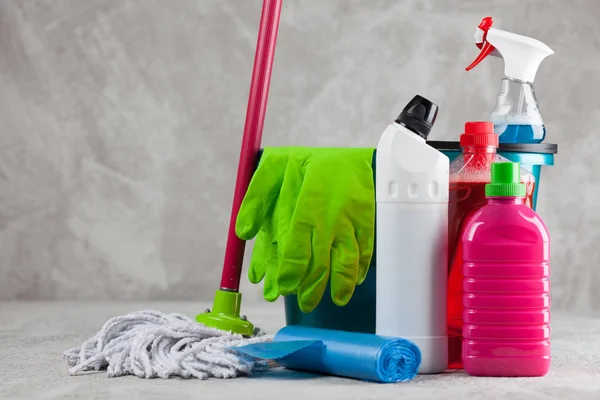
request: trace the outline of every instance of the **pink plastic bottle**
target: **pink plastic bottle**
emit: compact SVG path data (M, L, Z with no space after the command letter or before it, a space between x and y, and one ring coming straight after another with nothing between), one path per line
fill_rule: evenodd
M450 165L448 217L449 218L448 249L447 323L448 327L448 369L463 369L462 352L463 303L463 264L461 240L463 229L472 215L487 203L485 188L491 179L491 164L495 162L508 162L509 160L497 154L498 136L494 132L494 126L492 122L481 122L465 122L464 132L460 137L460 143L462 150L462 154L455 158ZM526 184L527 193L525 199L525 204L531 207L535 184L535 177L522 167L521 172L521 182Z
M550 339L549 250L549 235L546 227L535 211L523 204L526 193L525 185L520 182L519 163L504 162L491 164L491 183L486 186L487 204L473 215L463 231L463 307L463 360L465 370L469 375L507 377L543 376L549 371L551 357Z

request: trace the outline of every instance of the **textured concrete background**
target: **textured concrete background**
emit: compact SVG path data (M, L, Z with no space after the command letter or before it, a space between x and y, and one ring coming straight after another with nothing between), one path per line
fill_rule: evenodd
M261 0L0 0L0 299L210 299L218 286L261 5ZM598 142L600 72L599 1L523 0L412 0L285 0L264 137L264 145L376 145L380 133L414 94L424 95L440 105L441 111L432 139L456 140L466 120L484 120L493 107L503 69L501 60L490 58L468 74L463 69L477 56L472 34L483 16L493 15L496 27L539 38L557 52L541 65L535 86L548 131L547 141L560 144L557 165L544 171L538 209L552 231L553 307L585 312L600 307L600 201ZM244 283L246 301L259 301L261 288Z

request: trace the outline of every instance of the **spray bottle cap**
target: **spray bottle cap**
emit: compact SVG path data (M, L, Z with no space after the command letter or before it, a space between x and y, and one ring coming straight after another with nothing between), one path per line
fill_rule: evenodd
M493 28L492 27L492 17L485 17L478 27L475 34L475 41L476 45L481 51L477 58L465 69L468 71L473 68L486 57L491 54L504 59L505 65L505 73L506 77L529 83L533 82L540 64L548 56L554 54L553 50L543 43L535 39L521 35Z
M494 123L487 121L478 121L474 122L466 122L465 125L464 132L460 137L460 147L471 147L475 146L488 147L493 146L497 148L499 144L499 140L498 135L494 133Z
M520 164L512 162L497 162L491 164L491 182L485 186L485 193L486 197L526 197L526 185L520 182Z
M405 107L398 117L395 122L405 127L414 133L426 140L435 122L438 111L438 106L427 99L417 94Z

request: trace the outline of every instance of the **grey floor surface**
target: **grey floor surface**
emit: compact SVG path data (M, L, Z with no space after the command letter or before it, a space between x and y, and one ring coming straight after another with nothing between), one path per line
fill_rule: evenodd
M596 317L554 314L552 323L553 365L550 374L543 378L515 379L472 378L456 372L432 376L418 376L413 382L387 385L365 383L346 379L318 376L285 370L277 370L253 377L228 380L145 380L133 377L107 378L103 372L74 377L67 376L67 366L60 357L61 351L80 344L99 329L108 318L136 310L153 309L168 312L179 312L192 316L206 308L209 304L185 302L151 303L14 302L0 304L0 399L267 399L272 400L311 399L474 399L600 399L600 314ZM248 305L244 311L254 323L273 334L284 322L281 304Z

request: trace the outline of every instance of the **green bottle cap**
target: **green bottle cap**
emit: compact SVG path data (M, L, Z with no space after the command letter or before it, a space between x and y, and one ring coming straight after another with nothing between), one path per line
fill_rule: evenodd
M520 164L511 162L499 162L491 164L491 183L487 184L485 188L485 193L486 197L526 197L526 185L520 182Z

